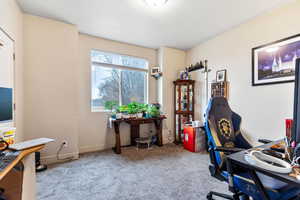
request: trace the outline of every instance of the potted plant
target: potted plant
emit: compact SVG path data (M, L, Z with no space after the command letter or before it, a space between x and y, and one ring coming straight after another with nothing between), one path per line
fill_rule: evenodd
M137 112L137 117L139 118L143 118L143 108L144 104L138 103Z
M106 101L104 106L106 110L109 110L110 112L110 114L112 118L116 118L116 112L113 111L116 109L116 108L118 104L118 102L116 101Z
M151 105L152 106L148 106L147 112L149 116L150 117L154 118L159 116L160 114L160 113L159 109L155 106Z
M119 114L120 112L121 117L119 118L129 118L128 111L128 106L126 105L122 105L118 107L117 110Z
M121 112L119 112L118 108L115 113L115 115L116 117L114 118L118 119L122 119L123 115Z
M128 115L129 113L132 118L137 117L137 114L139 110L139 103L135 102L131 102L133 103L130 103L126 106L128 106Z
M148 104L140 104L139 112L141 113L142 117L146 117L146 115L148 108Z

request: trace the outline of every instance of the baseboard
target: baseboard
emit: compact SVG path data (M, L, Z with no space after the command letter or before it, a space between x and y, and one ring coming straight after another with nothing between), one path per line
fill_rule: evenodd
M60 154L60 160L58 160L56 155L44 156L46 157L41 157L41 162L44 164L52 164L65 162L71 160L75 160L79 159L79 152L74 152L72 153ZM64 159L66 158L72 158L70 159Z
M92 152L101 151L113 148L114 146L114 144L109 144L111 145L105 144L101 144L103 145L91 146L85 146L79 147L79 154L82 154ZM165 144L169 144L173 143L173 141L165 140L163 142L164 146Z
M73 157L72 160L80 159L79 158L79 154L89 153L90 152L101 151L105 150L110 149L115 145L112 144L100 144L102 145L92 146L85 146L79 147L79 152L69 153L64 154L60 154L60 158L66 158ZM45 164L52 164L57 163L66 162L66 160L57 160L57 159L56 155L49 155L51 156L46 156L41 158L42 163ZM173 143L166 140L164 140L164 144Z
M100 144L102 145L92 146L85 146L79 147L79 154L88 153L90 152L101 151L108 149L110 149L115 145L110 144L112 145L104 144Z

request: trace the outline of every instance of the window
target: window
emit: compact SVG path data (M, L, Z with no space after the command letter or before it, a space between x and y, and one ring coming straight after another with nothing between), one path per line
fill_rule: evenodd
M92 97L91 102L92 108L92 112L103 111L105 110L104 106L106 101L116 101L120 105L127 104L134 101L141 103L148 103L148 61L144 59L110 53L97 51L91 51L92 70Z

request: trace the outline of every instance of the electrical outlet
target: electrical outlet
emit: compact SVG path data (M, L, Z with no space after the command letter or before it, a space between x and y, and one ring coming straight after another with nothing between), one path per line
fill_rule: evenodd
M66 148L68 147L68 143L65 139L62 143L63 147Z

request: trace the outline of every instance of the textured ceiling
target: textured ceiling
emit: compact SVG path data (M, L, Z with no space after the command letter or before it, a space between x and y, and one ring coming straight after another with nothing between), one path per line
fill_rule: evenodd
M77 25L80 32L109 39L139 45L147 47L156 48L163 46L172 47L182 49L188 49L208 39L246 21L271 9L280 6L294 0L170 0L164 7L151 7L146 4L144 0L17 0L23 10L27 13L58 20Z

